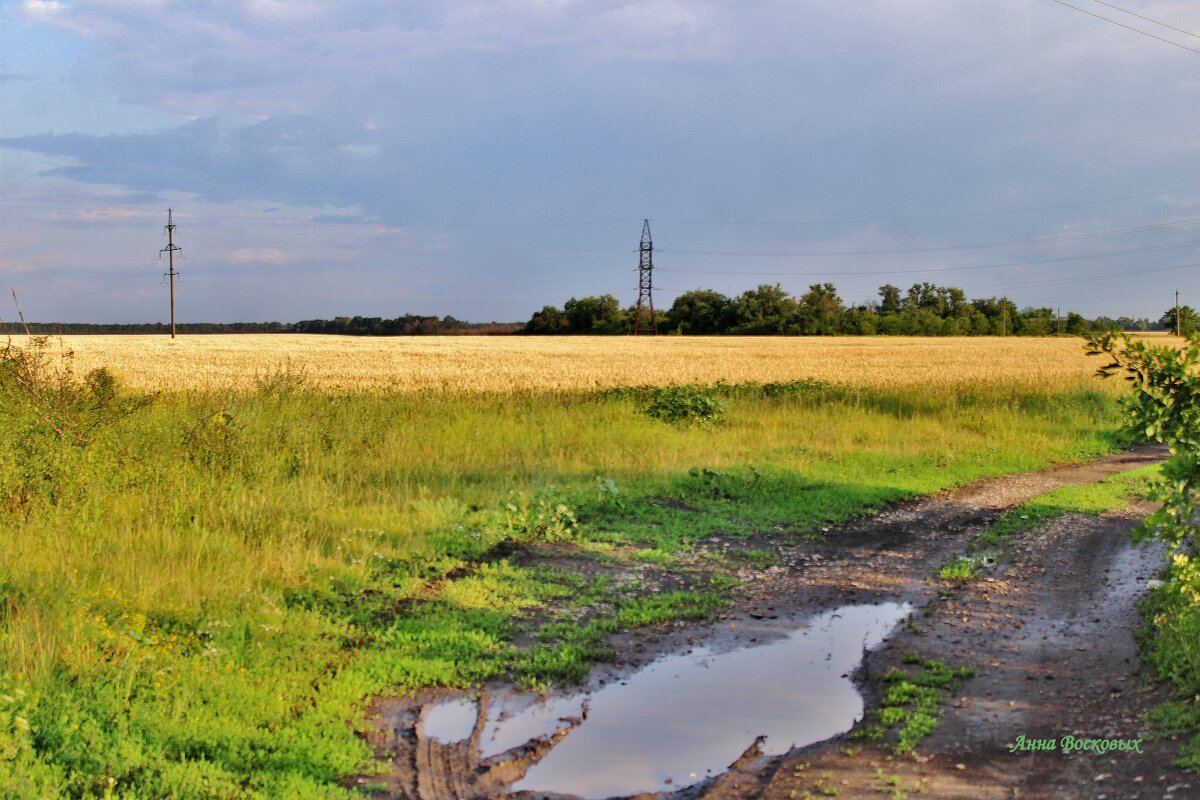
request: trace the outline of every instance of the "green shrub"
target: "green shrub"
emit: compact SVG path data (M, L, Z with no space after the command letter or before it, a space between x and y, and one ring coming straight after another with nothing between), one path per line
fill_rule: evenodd
M650 403L644 411L647 415L671 424L687 426L703 426L716 424L722 421L726 414L726 407L718 397L715 388L691 386L670 386L657 389L652 393Z

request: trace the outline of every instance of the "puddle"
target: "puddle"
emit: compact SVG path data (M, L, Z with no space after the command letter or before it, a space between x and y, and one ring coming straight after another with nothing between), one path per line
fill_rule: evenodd
M860 664L865 651L879 645L912 608L907 604L888 603L844 607L812 617L788 636L760 646L718 652L705 648L659 660L620 681L588 692L546 696L509 692L443 700L421 710L419 735L435 742L428 755L461 766L494 789L575 796L589 800L683 788L723 773L757 741L764 755L775 755L843 733L862 717L863 701L849 677Z
M585 702L588 717L511 788L600 798L684 787L724 772L759 736L767 737L760 747L765 755L778 755L797 747L829 738L849 729L863 714L863 702L849 676L861 661L865 649L876 647L911 610L907 603L843 607L815 617L785 639L761 646L716 654L702 647L689 654L659 660L617 684L611 684L585 697L563 698L526 709L489 728L481 744L492 753L511 745L506 727L520 728L517 739L549 721L578 713ZM504 739L492 747L491 737Z
M426 736L448 744L467 740L474 729L478 713L478 706L476 702L467 698L455 698L425 707L422 716L423 730Z

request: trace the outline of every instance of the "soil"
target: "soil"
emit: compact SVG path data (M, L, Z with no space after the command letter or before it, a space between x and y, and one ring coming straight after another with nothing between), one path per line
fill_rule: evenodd
M731 649L787 635L807 617L842 605L890 601L911 603L914 616L865 659L857 677L869 709L883 696L883 675L911 652L975 670L975 676L960 683L943 709L940 727L919 746L919 755L893 756L884 745L861 746L841 736L775 757L765 757L754 740L724 774L686 789L639 796L659 800L790 800L806 796L960 798L1200 798L1199 777L1174 765L1178 741L1150 741L1141 715L1164 697L1162 689L1148 686L1132 633L1140 621L1135 604L1164 564L1161 549L1131 546L1127 534L1149 510L1145 505L1102 516L1069 514L1020 539L1012 562L949 592L930 579L939 566L1006 510L1058 486L1087 483L1164 458L1161 449L1140 448L1092 463L982 481L957 491L897 504L878 514L830 531L822 541L708 540L703 546L718 551L747 546L774 551L779 563L766 569L745 569L732 607L715 625L682 624L620 634L614 641L621 660L595 668L589 686L600 687L661 656L702 643L710 649ZM496 797L546 797L529 793L505 794L505 789L580 722L566 719L558 730L481 764L473 760L474 739L446 746L421 734L420 705L445 696L432 692L417 698L389 698L376 703L379 731L370 741L394 765L372 796L418 800ZM1065 738L1139 740L1142 752L1062 752L1061 741ZM1021 738L1054 741L1058 750L1048 752L1013 749ZM489 687L481 694L479 730Z

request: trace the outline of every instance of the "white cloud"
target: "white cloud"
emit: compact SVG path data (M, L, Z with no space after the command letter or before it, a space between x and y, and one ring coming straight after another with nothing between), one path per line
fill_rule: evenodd
M31 19L36 20L54 16L63 10L64 5L56 0L23 0L21 10Z
M1194 182L1180 175L1200 134L1193 110L1196 57L1049 3L981 4L972 0L864 0L858 2L691 0L388 0L198 3L143 0L23 0L24 18L82 34L78 71L99 76L125 102L160 110L179 124L86 137L50 123L21 132L64 131L9 140L7 147L55 157L57 187L71 180L148 192L177 192L189 200L299 208L350 208L388 233L413 224L447 225L451 232L399 244L360 225L331 223L298 242L232 234L221 215L193 231L222 231L220 242L188 244L190 255L225 254L233 263L288 263L289 274L326 264L387 264L404 274L434 273L489 288L506 288L519 273L545 291L591 292L568 279L613 270L607 228L583 245L562 233L565 263L541 255L545 231L469 226L478 223L632 219L635 230L618 245L615 261L636 241L642 216L754 219L916 217L1136 193ZM1019 224L1050 228L1064 220L1002 218L984 223L775 230L663 231L670 238L711 236L708 249L853 249L866 240L896 243L1025 238L996 228ZM1157 1L1140 7L1148 15L1200 30L1200 5ZM61 221L117 221L120 210L75 213ZM1064 222L1104 225L1104 206ZM843 296L873 295L873 286L846 286ZM114 239L112 258L135 249ZM729 263L690 264L717 271ZM117 207L118 198L86 204Z
M243 248L232 251L229 256L230 261L237 263L261 263L280 264L287 260L286 254L281 250L273 248Z

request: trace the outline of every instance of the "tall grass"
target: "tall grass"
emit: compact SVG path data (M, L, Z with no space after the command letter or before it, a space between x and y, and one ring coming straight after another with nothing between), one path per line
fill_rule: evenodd
M568 631L530 649L510 644L515 624L534 608L548 613L579 598L612 603L612 624L639 624L682 613L679 599L634 614L615 588L589 590L581 578L498 564L488 554L504 540L648 541L669 551L711 524L726 530L814 527L888 501L995 474L1095 456L1111 448L1112 403L1071 377L1050 385L982 384L970 389L837 387L816 382L715 386L727 413L722 424L704 427L669 426L645 413L644 391L404 392L341 393L311 386L289 369L261 376L254 388L164 393L151 398L69 375L70 360L41 362L61 389L34 403L15 376L11 349L0 373L0 528L0 752L0 786L13 797L336 797L336 779L363 767L368 756L350 729L369 694L431 684L459 685L506 673L533 685L577 676L598 643ZM48 424L46 407L66 392L61 425ZM686 497L688 512L660 501Z

